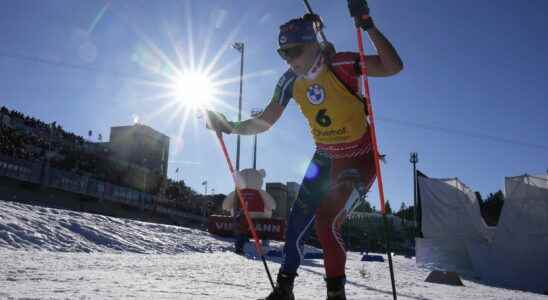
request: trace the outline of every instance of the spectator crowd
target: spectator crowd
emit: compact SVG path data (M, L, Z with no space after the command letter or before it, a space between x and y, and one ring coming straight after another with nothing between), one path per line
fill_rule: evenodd
M124 178L130 171L127 164L118 163L110 154L109 148L99 143L88 142L82 137L66 131L55 122L48 124L40 120L25 115L17 111L8 109L2 105L0 109L0 155L12 158L30 161L48 161L51 167L81 175L85 175L117 185L126 186ZM158 187L150 190L158 191Z
M119 161L111 155L109 148L105 143L95 143L87 141L82 137L66 131L56 122L48 124L42 121L19 112L2 106L0 110L0 156L29 161L48 163L50 167L80 175L88 176L94 178L120 186L135 188L129 185L127 179L133 172L130 165ZM224 195L216 195L204 196L196 193L182 181L176 182L166 178L162 178L152 187L146 191L160 196L165 201L164 205L191 213L205 216L215 213L222 213L221 205Z

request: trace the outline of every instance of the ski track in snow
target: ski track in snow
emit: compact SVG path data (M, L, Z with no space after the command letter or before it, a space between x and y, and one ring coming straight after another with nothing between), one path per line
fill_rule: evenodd
M253 245L247 245L245 257L234 254L231 240L216 237L200 230L121 219L103 216L0 201L0 300L7 299L255 299L269 294L270 287L260 259L254 258ZM398 299L541 299L548 300L548 296L487 286L471 281L463 280L465 287L455 287L423 282L430 271L416 267L413 259L396 256L394 262ZM349 252L347 266L347 299L392 299L388 263L361 262L359 253ZM306 260L300 269L295 284L295 299L325 299L324 273L322 260ZM279 267L279 258L267 262L274 278ZM282 244L274 242L270 246L279 249Z

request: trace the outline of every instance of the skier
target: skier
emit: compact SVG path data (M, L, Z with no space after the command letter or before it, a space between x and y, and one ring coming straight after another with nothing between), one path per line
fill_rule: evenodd
M295 18L280 26L278 53L290 67L279 79L272 98L263 113L256 117L240 122L230 122L221 114L208 111L208 128L230 134L253 135L266 131L278 120L291 98L296 101L307 120L316 145L316 151L308 167L289 217L284 248L284 259L278 274L276 287L266 299L271 300L293 299L293 283L303 256L303 248L313 223L324 252L324 263L326 275L327 299L332 300L345 299L345 270L346 254L339 230L348 209L356 199L349 199L354 188L363 193L368 191L375 179L375 166L364 101L358 94L360 70L358 53L348 52L336 53L332 44L318 42L314 26L318 24L319 16L307 14L301 18ZM377 51L377 55L368 56L366 67L370 76L382 77L394 75L402 70L403 64L395 49L374 24L365 5L355 17L356 24L368 33Z

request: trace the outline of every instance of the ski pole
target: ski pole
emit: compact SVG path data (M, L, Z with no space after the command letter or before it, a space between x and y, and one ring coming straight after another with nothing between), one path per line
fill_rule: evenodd
M396 300L397 298L391 252L389 240L389 231L385 207L385 202L383 186L378 147L372 103L370 96L366 64L366 59L363 41L362 31L360 27L356 25L356 31L357 35L361 70L361 75L360 75L362 84L361 88L361 92L366 104L366 108L368 117L368 122L370 126L370 135L373 148L376 173L380 199L380 206L383 218L383 222L385 227L385 231L387 247L387 254L389 262L390 275L393 295L393 299Z
M319 24L314 23L315 29L319 32L323 42L327 42L327 39L323 31L322 26L324 24L317 25ZM315 15L313 12L308 0L303 0L304 3L307 11L309 13Z
M252 220L249 215L247 208L243 199L240 187L231 161L221 132L217 130L216 134L222 149L224 155L227 162L228 166L236 187L236 191L240 202L240 204L243 209L246 220L249 225L252 236L254 240L255 246L257 252L260 256L267 274L268 278L273 289L275 288L275 286L271 274L269 270L262 250L260 241L257 234Z

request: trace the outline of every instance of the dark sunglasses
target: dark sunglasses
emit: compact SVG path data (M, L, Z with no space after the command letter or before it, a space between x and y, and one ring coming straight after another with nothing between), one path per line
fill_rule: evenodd
M297 45L299 46L295 46L288 48L278 49L278 54L286 61L294 59L300 56L301 56L304 51L304 45Z

